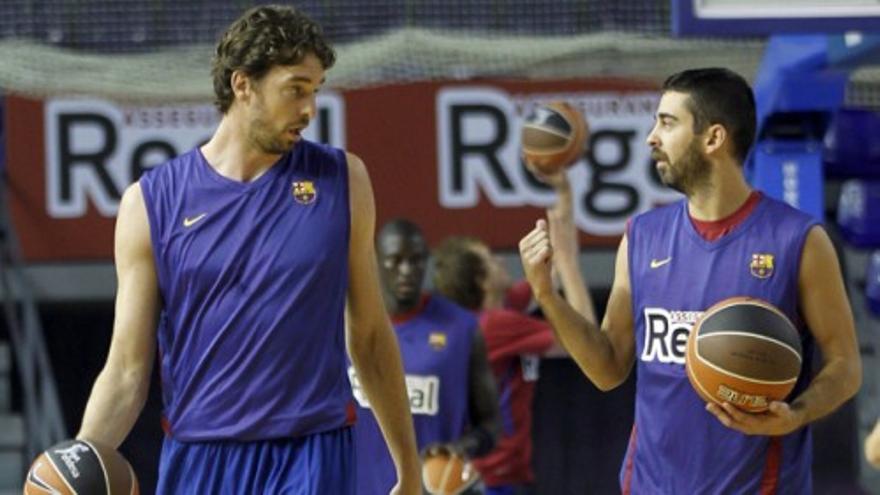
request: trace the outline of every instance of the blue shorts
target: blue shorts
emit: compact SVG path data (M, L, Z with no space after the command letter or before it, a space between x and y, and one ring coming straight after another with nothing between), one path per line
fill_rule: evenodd
M160 460L157 495L207 494L240 495L311 495L326 494L355 495L356 489L353 435L350 427L293 439L248 442L220 441L198 442L180 442L165 436Z

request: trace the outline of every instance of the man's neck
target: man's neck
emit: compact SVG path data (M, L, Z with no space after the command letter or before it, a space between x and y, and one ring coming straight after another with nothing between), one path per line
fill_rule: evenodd
M730 163L715 167L716 173L707 184L688 196L688 206L691 217L703 221L714 221L724 219L738 210L747 200L752 190L745 180L741 166L734 163Z
M206 144L202 146L201 151L208 163L221 175L230 179L242 182L249 182L255 180L268 170L272 165L278 161L281 155L263 153L247 141L247 130L237 123L240 119L227 115L221 121L213 136Z

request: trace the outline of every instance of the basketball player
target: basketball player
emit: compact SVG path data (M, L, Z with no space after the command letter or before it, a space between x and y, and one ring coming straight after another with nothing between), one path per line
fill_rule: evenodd
M380 230L377 241L379 268L386 308L391 316L401 351L419 451L441 450L472 458L490 452L500 428L496 387L489 367L484 341L472 313L441 296L422 292L428 256L427 243L419 227L407 220L397 219L388 223ZM395 481L394 466L368 402L359 391L357 377L352 377L352 383L360 406L356 430L358 495L386 494Z
M552 330L546 321L523 314L528 297L516 297L519 291L502 264L483 242L470 238L454 237L446 240L435 252L434 284L439 292L462 305L479 312L479 321L485 337L491 366L498 386L501 403L502 431L496 449L486 456L476 460L475 464L483 478L489 495L516 495L530 493L533 482L531 426L532 420L532 400L541 357L557 357L567 355L555 341ZM563 172L554 176L537 176L553 186L557 194L557 202L548 212L552 233L559 247L554 264L566 298L585 320L595 321L593 304L579 270L577 234L573 219L571 186Z
M741 167L755 136L755 104L751 89L741 76L725 69L698 69L677 73L665 81L654 127L647 140L663 182L685 194L685 200L633 217L618 249L615 277L605 317L600 328L576 312L552 290L548 261L556 257L555 244L543 219L520 243L521 257L535 296L557 333L558 338L587 375L600 389L612 389L623 382L635 363L637 370L636 418L620 477L623 493L811 493L811 438L808 424L832 412L859 390L861 367L851 313L834 249L824 229L810 216L749 188ZM700 313L719 300L734 296L755 296L778 306L800 328L804 352L804 370L790 402L773 401L767 413L749 415L730 406L707 406L690 387L683 364L687 334ZM822 352L823 363L814 377L810 368L814 341Z
M419 462L396 341L381 300L373 243L374 203L367 171L358 156L302 139L301 134L316 114L316 94L335 58L318 25L291 7L263 6L251 9L231 25L218 44L213 63L216 102L223 118L210 141L148 172L125 192L119 209L115 250L119 283L113 339L106 365L95 383L78 437L117 446L124 440L144 403L158 339L166 432L159 468L158 493L265 494L292 493L355 494L352 423L355 419L355 407L346 371L346 342L363 389L388 441L398 481L393 493L420 494Z

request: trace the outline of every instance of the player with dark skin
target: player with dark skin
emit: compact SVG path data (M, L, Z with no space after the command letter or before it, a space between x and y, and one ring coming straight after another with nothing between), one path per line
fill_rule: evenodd
M380 274L386 308L390 315L403 315L417 310L422 303L423 294L422 290L429 254L427 243L420 229L414 223L404 220L396 220L386 224L380 231L377 240ZM488 361L485 343L481 331L474 331L469 361L469 385L466 398L461 398L468 401L471 428L458 439L446 444L428 446L426 450L431 453L443 450L451 451L470 458L484 454L493 448L500 426L500 420L497 394L494 380Z

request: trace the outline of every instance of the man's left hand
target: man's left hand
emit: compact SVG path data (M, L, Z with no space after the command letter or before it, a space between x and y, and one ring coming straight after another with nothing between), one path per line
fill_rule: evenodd
M749 435L781 436L790 433L803 426L803 422L800 413L792 408L788 403L780 401L774 401L769 404L768 410L760 413L751 413L743 411L726 402L721 405L710 403L706 405L706 410L712 414L723 424L727 427Z

